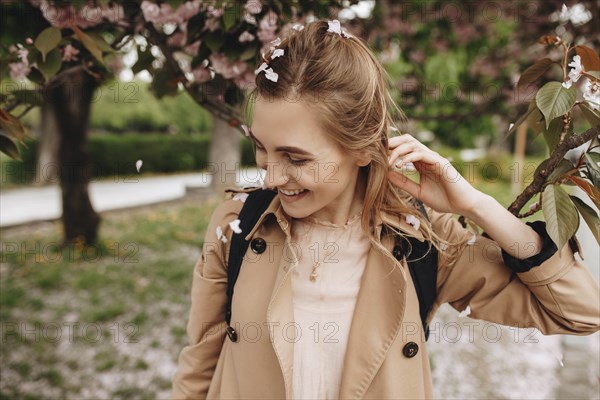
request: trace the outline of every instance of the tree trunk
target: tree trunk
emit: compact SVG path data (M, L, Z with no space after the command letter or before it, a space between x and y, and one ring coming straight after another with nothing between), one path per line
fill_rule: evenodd
M65 77L64 82L51 89L51 105L60 134L60 139L58 155L60 184L62 193L62 218L64 229L64 244L76 243L91 244L96 241L100 221L100 217L94 210L90 201L88 190L90 175L89 155L86 143L87 131L92 97L97 85L96 80L82 69L74 69Z
M241 135L238 129L229 125L227 122L220 118L213 116L213 127L209 155L209 161L208 172L211 176L210 190L212 194L218 197L222 197L225 189L230 186L237 186L236 177L239 177L241 166L241 142L240 144Z
M45 185L51 183L57 183L59 179L58 168L58 151L60 143L60 134L55 115L53 104L49 101L41 106L41 119L40 136L38 152L36 175L34 185Z

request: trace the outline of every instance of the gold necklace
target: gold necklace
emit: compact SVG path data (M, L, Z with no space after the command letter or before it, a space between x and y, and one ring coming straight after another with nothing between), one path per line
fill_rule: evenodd
M321 264L320 262L320 258L318 255L318 248L317 250L317 261L313 261L312 269L309 278L311 282L316 282L318 276L318 270ZM309 228L304 227L303 238L304 242L308 238L308 234L313 230L315 223L316 222L301 221L309 226ZM350 227L350 223L355 221L349 221L342 227L340 227L341 233L338 237L333 243L337 243L339 240Z

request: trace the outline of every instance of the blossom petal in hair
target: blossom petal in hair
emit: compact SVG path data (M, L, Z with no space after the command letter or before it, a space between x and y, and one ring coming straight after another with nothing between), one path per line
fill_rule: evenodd
M255 70L255 75L257 75L264 70L266 70L268 68L268 64L265 62L263 62L259 67L259 68Z
M292 26L292 29L296 31L302 31L304 28L304 26L300 24L296 24Z
M341 29L340 22L337 20L329 20L328 23L328 28L327 32L331 32L336 33L339 35L341 35Z
M281 42L281 38L279 37L277 37L277 38L271 41L270 40L270 44L274 47L275 47L279 46Z
M278 74L274 72L272 68L269 68L265 70L266 78L274 82L277 82L278 80Z
M271 56L271 60L273 59L281 56L284 55L284 49L275 49L272 54Z

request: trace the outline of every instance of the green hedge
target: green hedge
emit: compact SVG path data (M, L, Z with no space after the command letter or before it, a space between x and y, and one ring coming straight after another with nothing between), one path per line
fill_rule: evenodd
M136 173L136 160L143 160L142 173L164 173L200 171L207 168L210 135L184 135L136 134L119 135L107 134L92 136L88 142L91 158L91 177L125 176ZM34 140L26 141L28 148L20 147L22 161L7 159L0 164L2 169L2 181L13 183L31 183L35 179L38 142ZM251 166L255 164L254 157L249 140L242 140L242 166Z

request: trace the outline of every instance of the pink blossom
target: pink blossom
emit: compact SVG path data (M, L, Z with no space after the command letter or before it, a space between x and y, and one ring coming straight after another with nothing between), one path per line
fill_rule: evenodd
M52 26L60 28L68 28L73 23L84 29L95 26L106 20L112 22L116 22L124 18L124 12L122 6L116 4L96 6L91 2L77 10L72 4L60 7L46 0L40 1L40 9L44 17Z
M161 15L160 7L156 4L149 1L143 0L140 7L142 11L145 20L149 22L157 23L160 19Z
M29 38L26 38L25 42L30 45L33 44L33 39L31 37L27 37Z
M205 29L211 32L213 32L220 28L221 24L219 18L210 18L206 20L205 25Z
M276 32L278 27L277 23L278 17L271 9L260 21L257 33L257 36L261 42L265 44L270 42L276 38L275 32Z
M201 42L202 41L198 40L193 43L185 47L184 46L184 51L188 54L194 56L196 56L198 53Z
M255 83L255 77L254 73L250 70L247 70L246 72L234 78L234 84L240 88L242 89L246 89L247 88Z
M247 31L245 31L239 36L238 41L241 43L253 41L255 38L256 37Z
M215 72L220 74L226 79L231 79L243 74L248 70L248 66L246 62L240 60L234 63L233 63L222 53L210 54L210 60Z
M262 3L258 0L248 0L245 5L244 7L247 12L253 15L259 14L261 12L262 8Z
M197 0L187 1L182 4L177 8L176 13L180 21L184 22L189 20L199 13L201 1Z
M26 79L27 75L30 73L31 69L28 65L22 62L17 62L19 63L9 63L9 73L11 77L14 81L20 81Z
M179 31L179 32L174 33L167 38L167 44L172 47L180 48L184 46L187 38L187 34L184 32Z
M583 93L583 97L588 103L591 108L595 110L600 110L600 83L596 81L592 81L587 78L587 83L585 89Z
M164 3L159 6L151 1L145 0L140 5L145 20L156 24L160 24L173 23L178 24L183 22L178 14L175 13L170 4Z
M19 48L17 51L18 58L22 61L21 62L27 66L29 63L28 57L29 51L25 48Z
M191 71L191 72L193 76L193 81L199 83L207 82L207 81L211 80L211 71L207 68L203 67L199 67L195 69Z
M68 44L63 50L63 55L62 60L66 62L76 61L78 60L77 55L80 51L76 48L74 47L70 44Z

